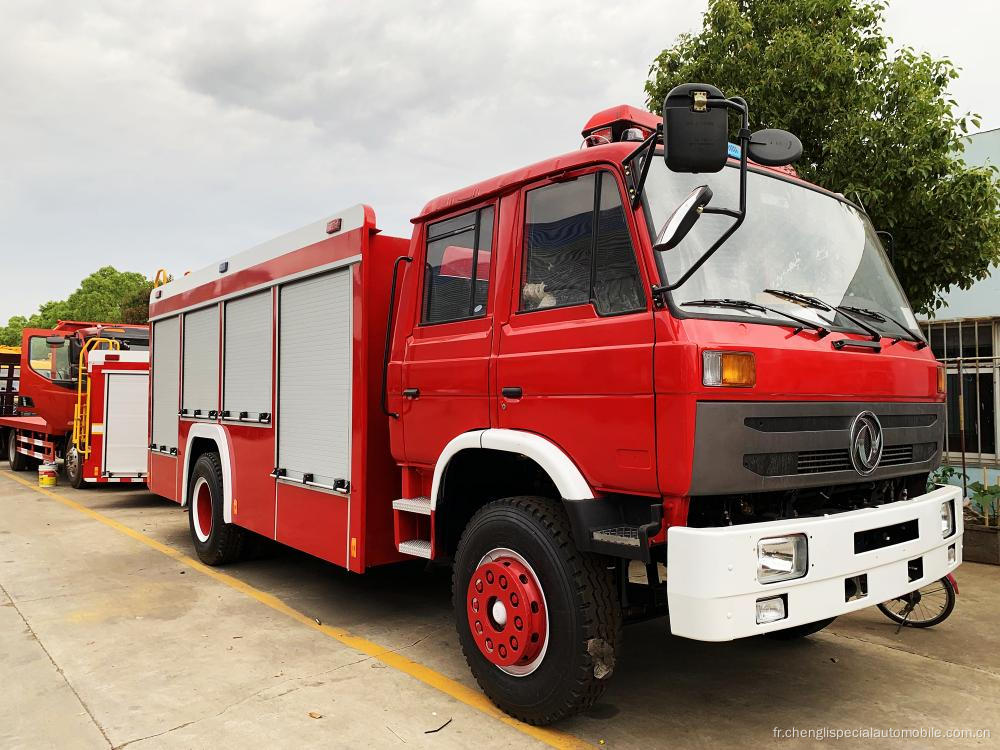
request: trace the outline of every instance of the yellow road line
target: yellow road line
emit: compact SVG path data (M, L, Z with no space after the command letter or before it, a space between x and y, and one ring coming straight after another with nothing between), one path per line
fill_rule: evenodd
M554 748L567 749L593 747L575 736L559 730L528 725L509 716L492 704L486 696L430 668L376 643L341 629L317 623L314 619L290 606L277 597L262 591L233 576L206 565L144 534L86 506L6 472L2 472L3 476L85 515L219 582L252 598L270 608L361 653L365 654L446 694L462 703L504 723L525 734Z

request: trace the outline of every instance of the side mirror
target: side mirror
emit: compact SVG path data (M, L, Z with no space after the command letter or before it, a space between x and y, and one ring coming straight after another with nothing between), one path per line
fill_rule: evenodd
M787 131L779 129L763 129L752 134L748 150L748 157L759 164L767 166L785 166L794 163L801 157L803 148L800 140L793 134Z
M66 341L64 337L56 335L46 336L46 343L51 347L61 347L65 345Z
M658 235L654 250L661 251L669 250L680 243L700 217L703 209L711 200L713 196L712 190L705 184L694 189L672 213Z
M672 89L665 98L663 108L664 140L664 157L668 168L673 171L685 173L718 172L725 166L729 153L727 108L716 103L724 101L725 97L719 89L708 84L691 83L680 85Z

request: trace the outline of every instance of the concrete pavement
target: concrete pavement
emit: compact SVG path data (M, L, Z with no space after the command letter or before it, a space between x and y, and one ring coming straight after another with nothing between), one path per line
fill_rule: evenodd
M1000 569L966 563L958 572L961 594L954 616L935 630L900 632L873 608L841 619L826 631L793 644L754 639L725 644L701 643L670 637L662 620L626 628L621 660L607 694L590 713L559 724L554 733L539 735L499 719L464 694L479 695L457 645L450 608L448 571L413 563L358 576L283 548L226 569L238 586L205 574L182 559L191 554L186 514L174 504L130 488L73 489L58 486L55 493L122 525L119 529L12 480L5 464L0 473L0 748L360 746L471 747L571 746L581 742L617 747L837 746L862 748L871 739L789 740L774 737L774 728L988 729L993 737L948 740L948 747L992 746L1000 735L1000 654L996 624L1000 603ZM413 660L400 668L309 626L314 619ZM294 609L301 622L262 602L254 591ZM889 740L889 745L927 747L926 738ZM124 531L152 540L152 547Z

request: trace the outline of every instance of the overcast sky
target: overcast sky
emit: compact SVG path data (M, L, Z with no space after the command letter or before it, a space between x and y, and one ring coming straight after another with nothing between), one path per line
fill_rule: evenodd
M591 113L617 103L644 103L643 87L650 61L681 32L698 28L705 3L689 0L482 2L347 2L264 0L179 2L0 0L0 324L13 314L31 314L41 302L68 296L83 276L106 264L151 275L161 266L176 274L201 266L360 201L372 204L383 231L409 236L409 220L430 197L578 146L580 129ZM1000 102L995 97L1000 54L995 36L1000 13L989 0L951 0L943 23L940 0L894 0L886 30L895 40L951 59L965 70L952 92L962 108L983 114L982 129L1000 127Z

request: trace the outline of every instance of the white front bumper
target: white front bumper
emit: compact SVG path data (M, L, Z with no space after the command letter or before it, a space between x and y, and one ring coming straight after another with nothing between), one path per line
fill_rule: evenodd
M707 641L731 640L830 618L882 602L918 588L946 575L962 562L962 505L960 488L945 485L914 499L835 515L715 528L670 527L667 534L667 579L671 631L676 635ZM757 544L760 539L799 533L807 535L809 568L805 576L796 580L766 584L757 581ZM858 554L854 550L855 533L914 520L918 522L918 538ZM787 618L759 626L756 621L756 600L785 594ZM862 598L846 602L845 579L866 573L868 594ZM956 531L946 539L941 535L940 504L954 500ZM922 557L923 576L910 582L908 562ZM948 548L955 545L955 561L948 562Z

